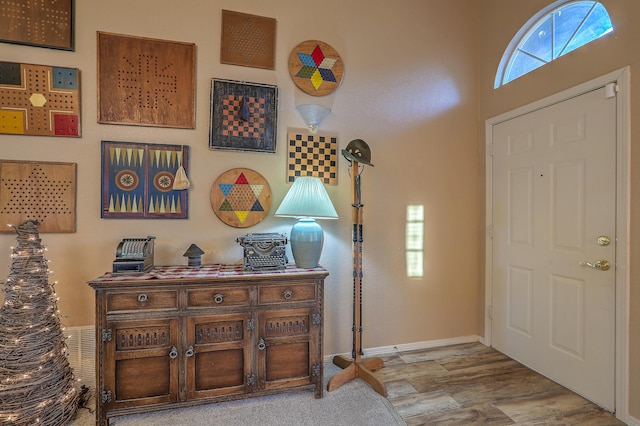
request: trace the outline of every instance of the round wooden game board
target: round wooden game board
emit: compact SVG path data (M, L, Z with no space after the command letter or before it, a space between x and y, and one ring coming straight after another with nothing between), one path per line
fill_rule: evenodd
M257 224L265 218L271 206L271 192L269 184L262 175L250 169L242 168L236 168L227 171L220 175L213 184L210 195L211 205L217 217L226 224L233 227L244 228Z
M344 65L340 56L336 50L328 44L324 42L316 40L307 40L297 45L293 50L289 59L289 72L296 86L306 93L313 96L322 96L330 94L338 88L342 81L344 70Z

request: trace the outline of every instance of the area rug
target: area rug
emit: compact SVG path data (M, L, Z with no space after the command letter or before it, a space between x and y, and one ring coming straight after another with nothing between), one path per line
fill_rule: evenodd
M383 426L406 425L387 399L373 391L369 385L359 378L346 383L332 392L325 391L323 399L315 399L311 390L243 400L211 404L187 408L174 409L150 413L111 418L109 424L113 426L158 426L162 425L187 426L219 425L234 426L260 425L265 426L339 426L343 425L366 426ZM95 425L94 414L82 408L70 425L75 426ZM340 370L332 364L325 364L325 390L327 379Z

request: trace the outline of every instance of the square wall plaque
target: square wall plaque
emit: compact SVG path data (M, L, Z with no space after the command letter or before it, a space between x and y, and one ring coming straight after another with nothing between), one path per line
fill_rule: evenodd
M276 19L264 17L226 10L222 10L221 63L274 70L275 66L275 51Z
M211 115L209 148L218 149L252 151L274 153L276 148L277 118L277 86L271 85L217 79L213 79L211 91Z
M74 0L40 0L36 1L18 0L5 0L0 3L0 41L4 42L67 50L73 50Z
M113 34L98 31L98 122L106 124L120 124L180 128L195 128L195 44Z
M39 231L43 233L71 233L76 231L76 170L78 166L74 163L40 162L0 160L0 224L0 232L7 233L15 232L13 228L3 225L8 223L16 227L26 219L33 219L40 222Z
M8 62L0 62L0 133L22 135L77 137L81 136L80 121L80 74L79 69L44 65L23 64Z
M177 171L182 166L188 175L189 145L171 145L143 143L102 141L102 203L101 218L139 218L184 219L188 218L188 190L173 189Z
M314 134L289 130L288 135L287 162L287 183L293 183L297 177L304 176L311 176L316 177L322 180L324 184L331 185L337 185L338 171L337 167L338 161L338 138L336 134L323 133L319 132Z

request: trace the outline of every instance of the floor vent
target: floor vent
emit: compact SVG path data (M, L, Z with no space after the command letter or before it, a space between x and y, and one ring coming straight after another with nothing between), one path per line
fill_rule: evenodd
M95 388L96 379L95 374L95 328L92 324L91 326L73 327L67 327L64 332L67 337L66 341L68 348L68 359L76 380L91 389Z

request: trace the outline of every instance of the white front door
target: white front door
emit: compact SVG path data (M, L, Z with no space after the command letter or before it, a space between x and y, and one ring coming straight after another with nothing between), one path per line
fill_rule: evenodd
M492 323L491 328L492 346L506 354L611 411L615 410L615 373L616 135L616 99L605 95L605 87L584 94L497 124L493 128L493 206ZM605 260L611 266L607 271Z

